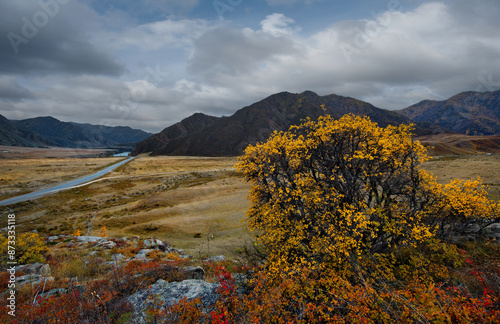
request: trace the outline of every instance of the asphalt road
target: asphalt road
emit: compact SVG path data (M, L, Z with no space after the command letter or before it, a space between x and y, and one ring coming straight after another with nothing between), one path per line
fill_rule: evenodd
M94 180L101 177L106 174L127 163L135 157L131 157L121 161L95 173L84 177L69 181L61 183L53 187L11 198L0 201L0 206L3 206L17 203L29 200L34 200L46 195L73 188L74 187L81 186Z

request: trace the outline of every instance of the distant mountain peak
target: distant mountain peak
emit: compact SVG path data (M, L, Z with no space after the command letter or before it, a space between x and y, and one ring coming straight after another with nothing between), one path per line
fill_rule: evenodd
M61 121L51 116L45 116L19 120L10 121L2 116L0 122L4 125L0 140L0 145L27 146L52 146L82 148L94 148L113 147L119 145L126 144L133 145L150 136L152 134L139 130L135 130L129 127L112 127L99 125L81 124Z
M487 135L500 134L500 91L490 91L484 92L466 91L453 96L443 101L425 100L401 110L397 112L417 122L430 122L458 133L470 135Z
M193 115L169 127L138 144L133 153L135 155L150 152L155 155L186 155L209 156L229 156L240 155L247 145L266 140L276 130L286 130L292 125L300 124L306 118L316 119L325 113L321 105L325 106L326 112L337 119L347 113L368 115L382 126L393 124L410 123L409 119L395 113L377 108L370 104L352 98L333 95L325 96L320 96L311 91L305 91L299 94L284 91L269 96L260 101L236 111L233 115L223 118L212 117L209 121L199 124L191 123L191 129L181 132L187 122L191 122L197 118Z

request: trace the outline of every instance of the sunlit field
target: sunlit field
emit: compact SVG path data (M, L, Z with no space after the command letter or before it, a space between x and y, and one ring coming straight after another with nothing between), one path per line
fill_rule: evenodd
M106 226L109 235L113 237L131 236L156 237L194 256L232 255L243 245L251 241L246 229L244 220L248 204L246 197L250 187L234 169L237 158L170 157L153 157L142 155L131 162L89 185L47 196L37 200L1 207L2 217L8 212L14 212L23 232L37 229L40 234L71 234L78 230L85 234L90 226L90 235L97 235L101 226ZM2 194L12 195L17 192L23 192L93 172L118 160L118 158L109 158L73 159L0 159ZM434 173L440 182L448 182L451 178L474 179L480 176L491 188L492 195L497 198L500 191L500 155L444 157L435 158L423 166ZM92 224L87 223L93 218Z

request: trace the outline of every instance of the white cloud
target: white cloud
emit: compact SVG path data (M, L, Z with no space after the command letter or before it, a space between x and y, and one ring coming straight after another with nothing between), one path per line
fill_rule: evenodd
M279 13L274 13L267 16L266 19L262 20L260 24L262 28L262 31L271 35L277 37L285 35L291 35L301 30L301 27L296 27L292 28L289 26L295 22L293 19L287 17L283 14Z
M457 6L436 2L424 4L412 11L402 12L390 10L370 20L344 21L324 29L307 38L289 30L292 21L280 14L271 15L264 20L260 31L234 30L230 32L234 37L222 37L228 30L218 30L211 44L196 42L195 54L190 63L195 72L204 71L202 82L214 83L231 88L240 88L234 85L254 85L255 99L283 90L301 92L307 89L323 94L333 93L351 96L369 101L383 108L402 108L423 99L424 94L434 94L434 98L439 96L443 99L458 92L477 88L479 78L487 71L496 75L500 73L500 35L488 31L482 15L471 15L467 21L468 31L464 33L463 11L458 11ZM226 69L214 69L217 65ZM271 42L268 35L275 37Z
M289 6L293 5L297 3L303 3L306 5L310 5L319 2L324 1L322 0L266 0L267 4L271 6L280 6L284 5Z
M441 2L427 2L410 11L389 10L369 19L338 22L305 36L291 17L276 13L265 17L258 28L237 27L229 22L171 18L140 24L118 13L100 24L92 19L92 35L94 54L99 48L106 54L113 47L116 56L132 71L118 78L110 73L93 75L89 73L29 75L29 82L23 82L11 76L0 76L0 114L10 118L24 118L47 115L65 120L118 125L129 125L151 131L158 131L198 111L218 115L229 115L238 109L279 91L301 92L309 89L323 95L335 93L368 101L382 108L403 108L424 99L443 99L465 90L496 90L500 88L500 18L500 7L497 0L457 0L447 5ZM100 60L81 59L77 54L72 62L77 62L82 71L95 71L82 65L87 60L95 66ZM161 71L161 81L146 77L148 67ZM267 1L278 6L280 0ZM50 24L45 30L52 31Z
M215 27L206 20L198 19L167 19L161 21L139 25L129 28L124 32L108 35L108 38L112 40L113 45L117 48L122 49L130 46L134 46L145 51L157 50L161 48L170 47L168 48L190 46L194 40Z

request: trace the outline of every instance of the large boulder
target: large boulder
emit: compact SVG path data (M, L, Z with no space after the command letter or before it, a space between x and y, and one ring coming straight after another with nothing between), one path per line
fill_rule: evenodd
M189 302L199 297L205 307L214 304L218 298L217 291L218 283L209 283L203 280L191 279L178 282L167 282L161 279L147 289L141 290L128 297L127 300L134 308L134 314L131 323L138 324L146 323L147 310L157 305L161 305L159 309L164 310L169 306L176 304L185 297Z

